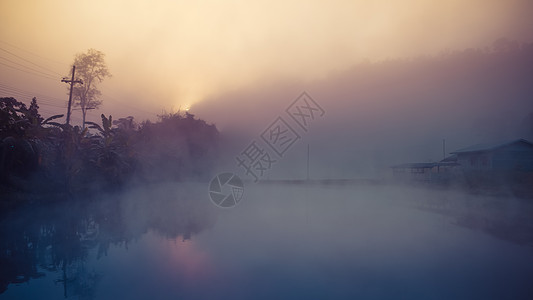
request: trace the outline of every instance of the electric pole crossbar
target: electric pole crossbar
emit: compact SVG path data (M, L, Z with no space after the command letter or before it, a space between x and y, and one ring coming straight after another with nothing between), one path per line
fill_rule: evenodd
M60 81L63 82L67 83L70 85L70 89L68 105L67 113L66 124L69 125L70 121L71 109L72 99L73 85L76 83L83 84L83 81L78 79L79 80L74 80L75 72L75 67L73 64L72 71L72 76L70 80L66 79L68 78L64 78Z

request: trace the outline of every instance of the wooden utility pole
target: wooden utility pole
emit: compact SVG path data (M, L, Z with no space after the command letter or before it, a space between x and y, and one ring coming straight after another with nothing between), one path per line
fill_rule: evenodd
M74 80L75 74L75 67L73 64L72 71L72 75L71 80L64 78L60 81L63 82L70 84L70 89L68 105L67 114L66 123L68 126L70 122L71 108L72 100L73 84L78 83L83 84L83 81L81 80Z
M445 140L444 138L442 142L443 150L443 159L447 158L446 157L445 144Z
M308 143L307 150L307 178L306 178L308 182L310 179L309 169L310 155L310 146Z

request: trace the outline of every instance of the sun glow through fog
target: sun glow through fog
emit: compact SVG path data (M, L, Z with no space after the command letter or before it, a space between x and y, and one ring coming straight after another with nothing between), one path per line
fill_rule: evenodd
M99 0L84 2L3 0L0 5L0 40L63 64L52 69L57 73L66 75L74 54L93 48L104 51L110 69L114 76L105 83L115 90L114 98L126 101L142 110L157 113L176 104L169 99L196 99L196 103L213 95L242 88L267 80L286 77L306 80L323 76L334 70L349 68L353 64L367 59L371 61L439 52L448 49L486 46L500 36L530 40L533 23L527 14L530 3L523 0L499 1L429 1L408 0L391 3L387 1L297 1L285 2L232 0L223 2L215 1L110 1ZM64 98L65 88L60 82L40 82L36 80L32 85L35 90L45 90L58 98ZM3 68L1 79L11 86L23 87L26 79L22 76L11 76L16 70ZM124 105L104 108L124 111ZM107 106L112 101L104 101Z

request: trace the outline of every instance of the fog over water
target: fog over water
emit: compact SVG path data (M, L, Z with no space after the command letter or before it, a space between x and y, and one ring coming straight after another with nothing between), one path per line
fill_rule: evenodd
M246 198L233 209L217 209L205 196L204 184L158 185L104 198L77 208L67 204L2 221L4 251L24 239L33 245L27 257L34 257L31 268L42 274L26 283L12 284L0 295L0 299L33 298L44 293L53 299L62 297L65 292L72 299L156 298L161 299L210 299L217 298L256 299L327 298L354 298L378 299L399 297L427 299L498 299L502 298L527 299L533 294L529 280L533 274L533 239L530 219L533 209L531 203L522 200L471 195L460 192L398 186L370 186L252 185L245 187ZM59 237L70 228L87 233L80 243ZM48 236L34 234L47 228L52 229ZM69 262L64 273L60 263L64 258ZM66 289L62 283L67 277Z
M118 1L2 0L0 4L0 299L533 299L533 17L533 0L366 1L166 1ZM87 51L110 74L84 94L74 75L70 83L79 88L70 120L56 114L66 114L68 73L91 69ZM97 101L85 107L88 122L83 125L79 105L86 95ZM450 157L453 151L482 143L506 142L478 148ZM73 68L74 57L87 57Z

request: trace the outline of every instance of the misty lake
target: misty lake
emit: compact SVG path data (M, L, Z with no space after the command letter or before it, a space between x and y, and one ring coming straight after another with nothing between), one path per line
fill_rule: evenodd
M474 195L453 191L378 185L315 186L311 185L247 184L243 200L233 209L220 209L209 201L206 183L157 185L84 202L60 203L38 209L19 208L1 219L1 299L183 299L524 299L531 299L533 294L532 204L525 200Z

